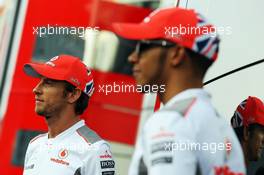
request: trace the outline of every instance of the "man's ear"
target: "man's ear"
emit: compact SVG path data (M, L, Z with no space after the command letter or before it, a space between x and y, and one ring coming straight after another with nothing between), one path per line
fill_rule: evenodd
M81 95L82 91L79 89L74 89L74 91L73 92L69 92L67 96L68 102L72 104L73 103L77 101Z
M249 134L248 127L244 127L243 130L243 139L246 141L250 140L249 139Z
M180 45L176 45L175 47L169 49L171 49L171 50L168 55L171 61L170 61L172 66L177 66L181 64L185 56L185 52L186 52L184 47Z

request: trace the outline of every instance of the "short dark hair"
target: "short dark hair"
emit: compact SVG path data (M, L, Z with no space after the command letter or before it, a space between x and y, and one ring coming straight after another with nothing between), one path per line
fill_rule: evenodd
M187 56L189 57L191 61L196 75L198 74L199 75L203 78L205 75L205 74L210 66L211 66L213 62L214 61L210 60L204 56L191 50L192 49L185 48Z
M88 94L87 96L83 91L81 94L81 95L77 101L75 107L75 113L78 115L84 114L83 113L88 106L89 98ZM65 82L65 97L67 94L67 92L73 92L76 88L75 86L71 84L66 81Z

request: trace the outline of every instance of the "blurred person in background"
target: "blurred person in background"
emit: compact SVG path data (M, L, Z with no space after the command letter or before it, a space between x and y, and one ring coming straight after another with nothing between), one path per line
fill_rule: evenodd
M70 175L113 175L115 172L115 163L112 158L109 144L98 136L95 132L86 126L84 120L80 119L80 116L88 106L88 102L93 92L94 88L93 78L91 72L79 58L67 55L61 55L52 58L45 63L29 63L24 65L24 70L27 75L34 77L39 78L39 82L33 90L35 97L35 112L46 120L48 127L48 133L39 135L31 140L28 146L25 159L24 170L24 175L30 175L34 174L41 175L53 174Z
M250 160L251 161L257 161L261 158L264 146L264 104L259 98L250 96L248 98L239 104L231 119L231 124L234 129L237 136L238 137L244 152L245 162L248 168Z
M133 66L133 74L138 85L155 87L165 85L165 92L158 91L158 95L164 106L152 115L145 124L143 129L138 138L129 171L129 175L159 175L163 174L170 175L193 175L197 174L208 175L221 175L225 174L242 175L245 173L245 168L243 154L240 144L233 130L217 112L211 102L210 94L203 89L203 81L205 74L210 66L214 63L218 56L219 40L215 27L211 24L200 14L193 9L167 8L157 9L148 16L139 24L131 23L117 23L113 25L115 33L124 38L138 41L135 51L129 56L128 60ZM217 144L218 146L215 151L198 147L205 143L209 145Z

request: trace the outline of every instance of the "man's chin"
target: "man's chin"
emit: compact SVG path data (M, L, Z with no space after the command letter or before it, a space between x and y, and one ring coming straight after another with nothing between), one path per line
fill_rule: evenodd
M144 87L145 85L149 85L146 81L138 80L136 80L137 87L138 86Z
M46 120L49 120L51 118L47 113L40 111L36 111L37 114L42 117L45 117Z
M38 109L35 110L36 114L38 114L40 116L45 116L46 115L45 111L37 110Z

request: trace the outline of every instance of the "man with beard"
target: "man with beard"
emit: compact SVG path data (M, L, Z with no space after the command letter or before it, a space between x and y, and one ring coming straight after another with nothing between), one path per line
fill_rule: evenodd
M67 55L55 56L45 63L29 63L24 65L24 70L27 75L39 78L39 82L33 90L35 97L35 112L39 115L45 118L48 128L48 133L39 135L31 140L26 153L24 169L24 175L30 175L34 174L43 175L51 174L76 175L89 175L114 174L114 168L115 164L112 158L109 144L103 140L93 131L86 126L84 120L80 120L80 116L87 107L88 101L92 94L94 89L93 78L91 72L79 58Z
M177 8L165 8L156 10L138 24L117 23L113 25L115 33L124 38L138 41L135 51L129 56L128 60L133 66L133 74L137 83L142 86L149 85L154 86L159 86L165 85L165 92L158 92L159 97L164 106L152 115L145 124L142 131L139 135L129 172L129 175L166 175L193 175L197 174L210 175L243 175L245 172L245 168L242 150L233 130L224 119L218 115L211 102L209 93L202 89L203 85L203 79L207 70L214 62L217 58L219 43L219 39L216 33L216 29L212 24L208 23L204 17L194 10ZM216 151L212 152L209 147L201 146L205 143L208 145L217 145Z

